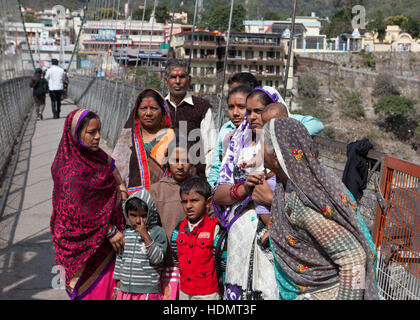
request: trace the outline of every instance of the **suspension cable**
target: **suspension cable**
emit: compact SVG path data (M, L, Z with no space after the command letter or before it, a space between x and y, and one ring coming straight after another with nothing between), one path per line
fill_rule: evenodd
M173 30L174 20L175 14L176 0L173 0L172 15L170 32L170 36L168 44L168 49L167 56L165 64L165 70L169 60L169 56L171 45L171 44L173 37ZM165 75L163 72L161 82L161 90L162 94L164 94L165 84Z
M145 0L143 4L142 20L140 32L139 36L139 43L137 48L136 57L135 73L135 77L134 86L136 85L137 81L137 72L139 60L140 57L139 56L141 48L141 44L144 27L145 13L146 12L147 0Z
M152 28L150 33L149 50L148 56L147 59L146 70L145 87L147 87L148 78L149 74L149 70L150 66L149 67L150 60L151 48L153 36L154 28L154 23L156 19L156 15L155 17L156 12L155 12L158 0L154 0L153 15L154 15L152 21Z
M293 40L295 27L296 11L297 7L297 0L294 0L293 7L292 22L291 29L291 33L289 39L288 55L287 60L286 66L284 83L283 94L284 99L286 98L289 69L291 56L293 44Z
M20 14L22 22L26 40L28 47L33 68L35 70L36 68L32 52L31 44L29 42L28 36L27 34L25 21L23 15L23 8L20 0L17 0ZM16 45L17 47L17 44Z
M190 50L188 65L188 69L187 72L190 76L191 72L191 62L193 47L194 38L195 34L195 30L196 18L197 14L198 0L195 0L195 6L193 24L191 37Z
M81 32L87 19L86 16L88 11L90 0L88 0L88 1L84 9L83 17L81 26L80 27L76 41L74 45L74 47L70 61L68 65L67 70L70 71L70 69L76 50L79 51L78 47L80 38Z
M218 102L219 102L217 119L217 125L219 129L222 126L223 114L223 109L224 89L226 73L227 61L228 52L229 48L230 37L231 27L233 12L234 0L231 0L230 16L229 17L228 31L226 43L224 61L223 72L223 76L222 80L220 98Z

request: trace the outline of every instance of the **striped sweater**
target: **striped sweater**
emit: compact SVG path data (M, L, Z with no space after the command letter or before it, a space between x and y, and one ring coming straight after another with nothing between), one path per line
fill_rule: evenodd
M114 279L120 281L120 290L127 293L160 293L160 275L162 268L164 256L167 248L167 240L165 231L159 226L155 226L148 231L153 242L147 249L141 235L131 228L127 228L124 232L125 244L122 254L117 255L114 273Z

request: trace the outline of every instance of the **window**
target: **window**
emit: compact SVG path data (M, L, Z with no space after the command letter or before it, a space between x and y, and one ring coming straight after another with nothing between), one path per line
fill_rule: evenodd
M247 50L249 51L245 51L245 55L246 59L253 59L254 57L254 52L252 51Z

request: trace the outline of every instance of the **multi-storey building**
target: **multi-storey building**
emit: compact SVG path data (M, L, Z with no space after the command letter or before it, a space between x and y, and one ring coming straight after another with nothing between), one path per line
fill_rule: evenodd
M34 61L37 67L47 67L50 65L53 58L58 59L60 63L64 68L69 63L74 48L74 44L71 35L71 28L60 29L55 26L46 25L43 23L25 23L27 38L22 24L23 23L11 22L6 24L5 23L6 39L7 43L10 45L23 48L24 52L27 52L23 59L25 63L30 63L29 51L27 44L27 39L29 43Z
M285 62L285 57L281 34L253 33L231 33L227 58L227 77L238 72L249 72L255 75L260 86L266 85L278 88L283 87L283 82Z
M143 65L147 63L151 66L161 69L166 59L168 49L164 46L165 42L165 24L155 22L152 17L150 21L126 20L112 20L88 21L84 24L84 28L80 38L80 42L79 53L87 59L91 56L101 56L104 64L110 61L109 56L111 56L118 62L122 63Z
M197 93L216 93L223 79L220 74L223 70L223 61L225 46L225 38L217 32L201 30L195 30L192 44L192 32L186 31L174 35L171 45L174 49L174 53L175 57L184 59L188 61L191 59L190 70L192 78L192 83L193 91Z

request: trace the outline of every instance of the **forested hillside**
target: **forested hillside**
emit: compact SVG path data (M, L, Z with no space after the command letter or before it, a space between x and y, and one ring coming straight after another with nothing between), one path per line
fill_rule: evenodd
M357 4L361 4L365 6L367 10L367 19L374 19L378 10L381 10L384 16L404 14L408 16L420 17L420 0L298 0L298 15L308 15L312 12L316 12L318 16L324 17L328 16L330 17L339 11L345 6L350 7ZM264 16L277 16L283 18L291 15L293 0L249 0L248 5L249 19L265 18ZM56 4L60 4L72 9L83 7L89 1L85 0L22 0L22 5L32 7L36 9L49 8ZM205 13L222 5L230 4L231 0L203 0ZM195 0L176 0L177 11L184 9L192 13L194 12ZM130 2L135 8L143 4L145 0L120 1L122 7L124 2ZM173 0L159 0L158 4L172 8ZM98 1L90 0L91 5L98 3L117 3L119 1ZM236 0L236 4L241 3L245 5L245 0ZM153 0L148 0L146 4L152 6L154 2ZM180 7L181 3L184 6Z

